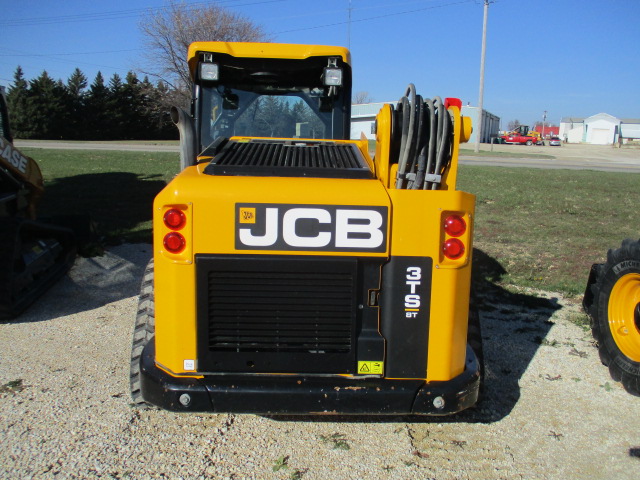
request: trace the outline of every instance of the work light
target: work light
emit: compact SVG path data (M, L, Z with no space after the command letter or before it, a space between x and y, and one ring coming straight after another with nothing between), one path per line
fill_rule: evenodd
M203 80L215 81L219 80L219 65L216 63L200 63L200 78Z
M329 86L342 86L342 69L333 67L326 67L324 70L323 79L324 85Z

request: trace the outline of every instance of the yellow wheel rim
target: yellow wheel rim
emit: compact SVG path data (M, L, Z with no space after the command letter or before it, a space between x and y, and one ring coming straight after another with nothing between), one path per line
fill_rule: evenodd
M636 273L631 273L625 275L618 280L612 289L608 305L608 311L609 327L613 338L618 347L623 354L630 359L636 362L640 362L640 317L640 312L638 312L640 301L640 274Z

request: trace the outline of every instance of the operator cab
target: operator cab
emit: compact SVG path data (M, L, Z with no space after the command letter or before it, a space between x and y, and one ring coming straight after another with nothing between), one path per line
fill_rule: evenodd
M313 55L313 51L304 58L259 58L242 56L242 52L198 51L195 68L193 112L198 146L201 152L218 138L243 137L298 138L313 139L348 139L350 134L351 67L342 55ZM265 50L270 50L274 45L265 44ZM216 42L219 48L227 44Z

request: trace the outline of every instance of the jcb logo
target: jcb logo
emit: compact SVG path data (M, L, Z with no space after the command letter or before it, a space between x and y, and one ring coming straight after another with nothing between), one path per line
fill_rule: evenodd
M236 204L236 250L306 250L386 252L387 207L336 206L332 205L294 205L272 204Z

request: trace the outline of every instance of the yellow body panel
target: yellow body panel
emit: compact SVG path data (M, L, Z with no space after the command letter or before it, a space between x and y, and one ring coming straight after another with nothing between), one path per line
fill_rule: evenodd
M434 267L432 271L429 338L428 347L428 369L425 376L428 381L449 380L462 372L465 361L471 267L472 239L472 221L474 213L475 197L465 192L455 191L428 191L391 189L389 193L393 205L391 233L391 256L422 256L432 258ZM447 213L456 213L464 217L468 226L467 233L461 238L467 247L465 256L457 260L444 259L441 252L444 235L441 226Z
M317 56L330 56L341 57L344 62L350 64L351 60L349 50L343 47L315 45L267 43L229 42L194 42L189 46L188 55L188 62L191 74L193 78L198 59L199 52L213 52L227 54L235 57L256 58L299 59L304 59Z
M156 199L154 206L156 213L154 227L156 233L154 246L156 277L156 359L158 364L173 374L189 375L190 371L184 368L185 360L196 360L196 291L194 253L236 254L277 254L354 256L349 252L236 250L234 243L235 203L255 203L327 205L384 206L389 207L388 238L391 243L385 253L357 253L361 256L388 258L392 256L423 256L433 258L431 317L429 336L428 371L424 373L427 380L447 380L459 374L464 367L470 278L471 230L475 197L464 192L452 191L386 190L379 180L365 180L270 177L211 176L202 173L203 165L186 168ZM467 254L458 260L446 260L441 256L443 214L453 211L465 217L470 229L463 239L468 248ZM168 253L162 243L163 236L170 231L162 222L163 212L172 207L181 207L188 217L183 232L189 247L179 254Z
M208 157L199 157L200 164L184 169L156 198L154 204L154 235L156 327L156 364L172 375L193 376L198 370L197 347L196 254L232 255L274 255L355 256L388 260L394 257L423 257L432 259L431 289L428 340L427 360L422 377L428 381L447 381L463 372L465 364L475 196L455 190L457 180L459 143L467 141L470 134L470 123L461 116L458 106L449 106L453 122L453 143L450 163L443 175L440 191L398 190L394 188L397 165L391 161L392 106L386 104L377 116L376 155L370 159L368 141L332 141L338 143L355 143L376 178L370 179L209 175L204 173ZM271 205L380 207L387 209L385 248L378 251L357 251L236 249L236 230L243 204L247 204L246 213L250 217L253 204ZM245 58L303 59L318 56L334 56L350 63L349 50L339 47L261 43L196 42L189 47L188 62L193 76L202 52L214 52ZM442 227L448 214L461 215L469 227L460 239L465 246L465 254L457 260L445 259L441 250L447 237ZM184 236L186 246L181 252L169 253L163 243L164 236L172 231L163 223L163 215L169 208L178 208L186 215L186 224L177 232ZM251 141L250 137L233 137L234 142ZM367 364L379 359L357 358L360 363ZM379 316L379 321L394 322Z
M392 123L392 108L390 104L385 104L376 117L376 151L374 160L376 168L376 175L385 187L390 188L390 159L389 161Z
M154 237L156 320L156 362L169 372L175 374L190 374L184 367L185 360L196 360L196 288L194 255L198 253L275 255L282 254L344 256L353 256L354 252L236 250L234 243L236 203L258 203L316 205L377 206L390 208L389 198L378 180L362 180L311 178L220 176L202 174L203 164L184 169L156 198L154 204ZM165 211L176 206L182 207L187 214L187 222L181 233L185 236L188 248L178 254L168 253L161 240L171 231L164 225L162 219ZM387 257L388 252L372 253L358 252L358 256ZM190 204L183 204L188 197Z

